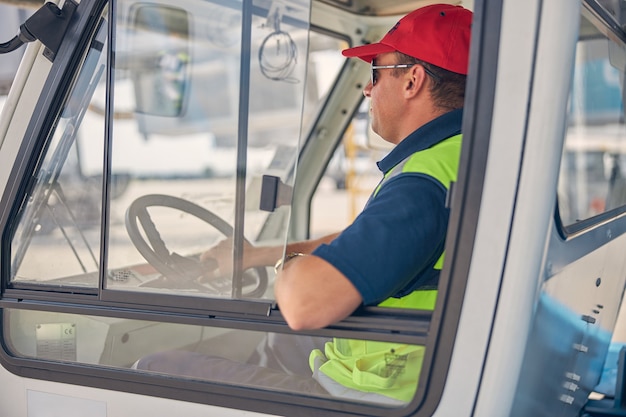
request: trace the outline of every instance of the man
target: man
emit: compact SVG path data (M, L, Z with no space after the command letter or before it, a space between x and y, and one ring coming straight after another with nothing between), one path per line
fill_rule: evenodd
M445 202L449 183L456 180L461 141L460 133L465 82L467 72L472 13L458 6L432 5L417 10L404 17L377 43L344 50L344 56L360 58L372 64L372 76L363 93L371 100L371 128L383 138L397 146L378 165L385 177L362 212L349 227L340 234L306 244L292 244L287 252L310 253L310 256L291 256L276 280L275 295L282 314L293 330L321 328L345 318L362 304L424 309L434 309L439 272L443 262L443 250L448 218ZM316 378L327 391L380 401L387 398L408 402L413 396L423 353L423 348L362 341L336 341L326 345L325 352L315 351L310 358ZM360 391L370 392L369 397L361 396Z
M286 257L278 261L274 294L282 315L293 330L322 328L345 318L361 305L374 305L420 309L434 309L438 279L443 262L443 253L448 217L445 202L450 183L455 181L461 144L461 121L469 53L472 13L459 6L437 4L418 9L404 17L377 43L355 47L342 51L346 57L357 57L371 64L371 78L363 92L371 101L370 113L372 130L396 146L378 165L384 176L360 215L342 232L316 240L288 244ZM316 381L328 392L334 395L397 405L410 401L414 394L423 356L423 347L342 339L327 343L323 352L314 349L309 361ZM248 247L244 251L244 268L271 264L283 248ZM227 245L220 245L206 253L205 257L223 258Z

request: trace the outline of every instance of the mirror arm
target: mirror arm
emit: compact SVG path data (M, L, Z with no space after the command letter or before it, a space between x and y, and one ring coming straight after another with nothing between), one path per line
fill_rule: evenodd
M0 54L12 52L24 44L38 39L47 47L43 54L51 61L53 61L64 37L70 21L78 5L74 0L66 0L61 10L55 3L47 2L22 24L19 28L18 34L8 42L0 44Z

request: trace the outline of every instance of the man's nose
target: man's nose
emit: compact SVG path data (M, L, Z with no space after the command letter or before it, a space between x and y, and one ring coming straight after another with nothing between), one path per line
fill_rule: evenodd
M371 90L373 86L373 85L370 79L365 86L363 90L363 95L368 98L370 97Z

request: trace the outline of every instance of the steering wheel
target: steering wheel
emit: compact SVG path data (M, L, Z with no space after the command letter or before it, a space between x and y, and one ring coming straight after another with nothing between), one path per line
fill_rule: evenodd
M158 271L163 275L160 287L188 289L192 287L206 292L207 287L197 282L197 278L201 277L209 267L211 260L203 262L193 257L183 256L169 250L166 246L148 212L148 207L166 207L176 209L200 219L214 227L226 236L233 236L233 228L225 221L207 209L186 200L172 196L156 194L148 194L140 197L133 201L126 211L125 221L126 229L133 244L145 259ZM255 267L253 275L248 271L244 272L242 283L256 282L255 288L249 292L241 295L245 297L260 297L265 293L268 283L268 276L265 267ZM143 229L147 241L139 230L139 223Z

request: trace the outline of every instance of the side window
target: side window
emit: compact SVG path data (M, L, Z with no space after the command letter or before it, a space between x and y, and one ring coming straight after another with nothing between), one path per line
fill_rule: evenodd
M576 64L570 98L569 120L561 167L558 200L560 217L564 226L573 226L586 219L622 206L626 204L626 161L623 150L626 143L626 130L624 130L624 107L623 103L624 69L622 64L620 69L619 62L624 62L625 52L622 45L607 37L583 17L581 27L581 35L577 46Z
M342 230L351 223L364 207L371 193L382 178L382 174L375 163L380 160L391 150L391 145L370 130L368 117L369 99L364 99L358 111L353 118L340 143L336 149L327 167L321 182L312 200L312 211L310 229L312 237L321 236ZM329 206L337 209L329 210Z
M306 65L307 29L279 21L280 33L268 27L266 16L253 15L248 23L240 6L195 2L193 9L129 2L120 2L117 19L116 66L113 73L114 114L126 115L113 120L111 144L111 171L113 175L129 179L125 191L119 191L120 197L111 201L106 287L117 292L136 292L146 295L146 304L154 303L152 295L199 295L215 298L272 298L273 269L261 267L240 272L240 248L247 242L255 242L270 214L260 209L262 175L271 175L286 183L297 154ZM216 270L211 262L200 258L202 252L226 238L233 257L231 271ZM284 240L289 204L277 208L276 241ZM251 27L251 54L243 54L241 45L242 27Z
M62 92L64 104L47 136L16 216L11 222L10 265L2 314L3 347L29 370L60 373L78 363L85 369L81 377L112 384L139 385L138 393L159 385L171 398L182 391L194 393L206 403L225 404L216 392L227 392L231 407L241 407L237 400L254 398L262 406L273 401L296 409L304 396L306 406L383 416L393 407L407 411L419 405L418 386L430 320L430 312L380 308L367 309L330 328L296 333L289 329L273 299L274 269L270 266L245 267L242 252L247 245L283 247L289 231L290 199L302 131L309 130L345 62L340 53L346 40L309 30L309 4L284 9L264 2L212 2L193 0L177 5L123 0L101 14L101 25L68 92ZM370 145L366 102L353 120L316 198L317 213L332 212L346 206L344 220L333 226L338 230L360 211L381 176L375 164L389 149ZM222 240L231 263L222 270L201 254ZM267 177L281 184L269 210L266 206ZM367 350L368 359L356 366L347 351ZM317 219L316 234L329 224ZM67 372L67 382L76 382L75 372ZM354 367L353 377L342 370ZM116 38L106 39L112 28Z
M82 291L94 292L98 287L99 258L101 235L101 215L103 182L104 128L104 118L93 113L92 108L104 102L106 57L102 52L106 46L106 25L102 24L93 40L73 89L46 144L45 155L41 161L30 187L32 191L20 208L19 221L11 242L10 284L17 287L51 285L62 291L72 287L80 287ZM100 161L99 166L87 166L84 161L91 158Z

